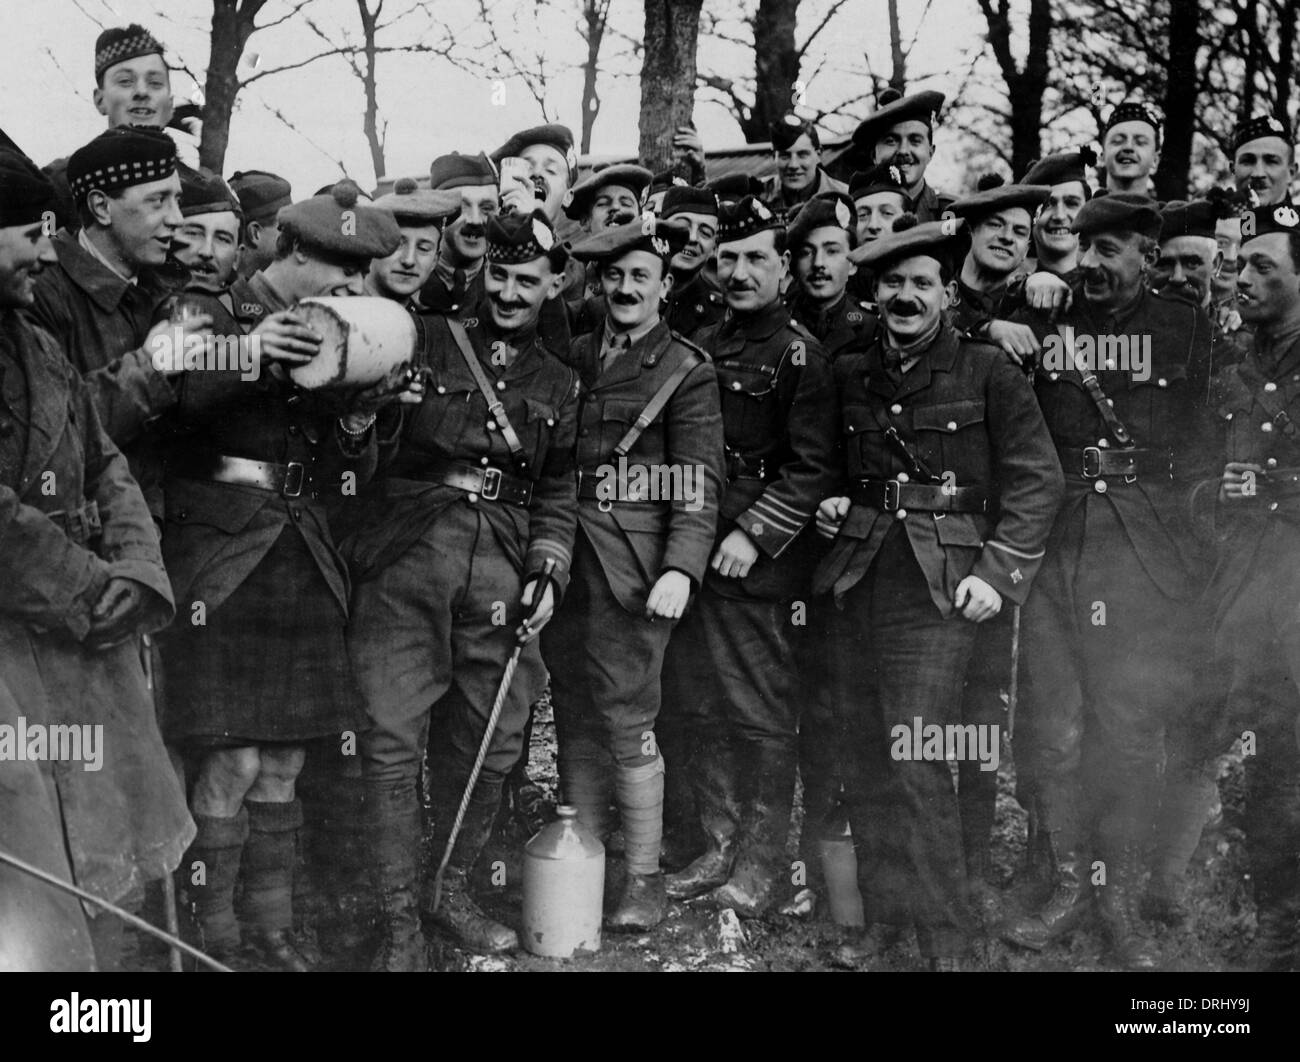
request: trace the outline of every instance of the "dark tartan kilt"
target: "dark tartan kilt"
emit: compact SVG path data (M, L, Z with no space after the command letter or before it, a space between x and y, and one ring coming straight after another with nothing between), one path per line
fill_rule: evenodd
M236 747L272 743L294 743L359 730L364 719L359 693L349 665L344 635L346 620L301 535L288 526L246 580L197 627L180 619L163 635L162 648L168 686L163 731L168 744L214 747Z

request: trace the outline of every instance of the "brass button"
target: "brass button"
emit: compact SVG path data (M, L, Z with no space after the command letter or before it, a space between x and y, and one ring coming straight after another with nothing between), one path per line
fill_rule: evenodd
M1277 386L1275 382L1269 381L1264 384L1263 391L1271 393L1277 391Z
M442 385L436 386L436 392L439 394L446 394L446 387Z
M762 523L754 523L751 528L751 534L754 536L762 536L764 529Z
M1279 507L1279 503L1275 501L1268 504L1269 511L1276 511Z
M497 424L494 420L490 420L486 422L486 426L489 431L497 429Z
M947 430L951 431L955 431L957 427L956 421L949 421L946 426Z
M1157 386L1162 387L1167 387L1168 383L1167 378L1159 378L1157 381Z
M485 466L489 464L489 459L486 455L481 458L481 464Z
M899 508L901 509L896 510L895 516L899 521L906 519L908 514L905 509Z
M498 390L505 390L506 386L505 381L501 380L497 382L496 386Z
M1104 494L1108 489L1108 485L1105 480L1099 479L1094 482L1094 490L1098 493Z
M738 381L733 381L731 386L734 391L739 391L741 388L741 383Z
M1109 445L1109 441L1103 438L1099 439L1097 444L1098 448L1107 448Z
M895 478L900 484L909 482L909 474L905 472L900 472Z
M898 415L902 413L903 409L900 403L894 403L890 408L890 413L894 415Z
M1273 431L1273 425L1271 421L1264 421L1260 426L1260 431L1267 433Z
M473 492L472 492L467 495L468 502L472 503L476 503L478 500L478 494Z
M550 427L554 426L555 422L554 418L547 418L546 424Z
M1059 373L1054 371L1049 373L1049 380L1056 381L1059 377Z
M1276 458L1271 457L1266 460L1267 467L1272 468L1277 468L1278 463Z

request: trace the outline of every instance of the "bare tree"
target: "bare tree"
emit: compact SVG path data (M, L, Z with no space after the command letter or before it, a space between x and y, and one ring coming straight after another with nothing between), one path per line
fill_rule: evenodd
M1053 16L1051 0L1030 0L1028 16L1028 50L1023 64L1018 63L1012 49L1012 17L1009 0L978 0L987 26L987 40L1005 83L1009 109L1005 114L1011 133L1011 152L1010 165L1014 176L1019 177L1041 153L1040 131L1042 126L1044 96L1048 86L1050 67L1049 50L1052 36Z
M580 139L580 151L585 154L590 152L592 132L601 104L597 86L599 70L599 58L605 35L612 0L581 0L582 8L579 30L586 48L586 55L582 66L583 72L582 121Z
M666 169L672 159L672 140L675 129L692 119L697 69L697 48L703 0L645 0L644 57L641 80L640 126L639 156L644 164L654 170Z

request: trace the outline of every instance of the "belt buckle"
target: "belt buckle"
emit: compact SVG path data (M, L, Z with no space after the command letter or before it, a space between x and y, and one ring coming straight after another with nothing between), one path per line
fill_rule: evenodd
M901 487L899 481L890 479L886 481L884 485L884 511L890 512L897 511L900 505Z
M292 461L287 464L284 482L281 493L284 497L291 498L300 497L305 479L305 466L300 462Z
M1095 446L1082 448L1082 476L1086 479L1097 479L1101 474L1102 450ZM1091 459L1091 471L1090 468L1090 457Z
M494 467L483 468L482 483L480 494L484 500L498 500L502 477L501 471Z

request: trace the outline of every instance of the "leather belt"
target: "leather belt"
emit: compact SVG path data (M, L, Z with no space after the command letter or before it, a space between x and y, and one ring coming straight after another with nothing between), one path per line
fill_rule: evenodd
M600 502L603 511L608 511L615 504L622 506L629 505L667 506L668 503L662 500L649 498L608 498L608 488L603 494L600 489L603 478L594 471L586 472L578 470L578 499L583 500L595 500Z
M92 500L77 509L56 511L48 513L48 517L60 527L70 539L80 545L90 542L102 533L102 523L97 502Z
M177 474L189 478L201 479L267 490L287 498L300 498L313 481L307 463L293 461L283 464L227 455L216 454L187 461L177 470ZM308 490L309 496L316 496L313 491Z
M753 479L765 482L775 478L775 474L768 476L768 460L764 457L750 457L727 449L726 456L726 464L727 478L728 482L740 479Z
M1259 495L1271 498L1288 498L1300 495L1300 468L1287 468L1283 469L1273 468L1265 471L1257 480Z
M419 468L408 472L397 473L402 477L454 487L489 501L496 501L521 507L528 507L532 501L533 482L505 472L493 466L464 464L456 461L435 459L423 462Z
M1173 460L1170 451L1147 449L1114 449L1098 447L1074 448L1058 447L1058 454L1065 474L1092 480L1105 476L1119 476L1132 483L1138 475L1155 476L1171 479L1173 472Z
M849 495L854 503L862 504L884 511L911 510L939 512L986 513L988 509L988 491L981 487L952 487L945 484L924 484L891 480L862 479L850 488Z

